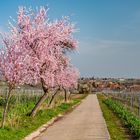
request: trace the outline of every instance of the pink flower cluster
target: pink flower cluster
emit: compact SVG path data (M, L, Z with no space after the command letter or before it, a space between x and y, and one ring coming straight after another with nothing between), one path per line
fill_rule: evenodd
M17 22L13 24L10 23L10 35L2 35L2 39L4 44L4 46L0 52L0 69L1 73L5 79L10 85L15 86L21 84L38 84L42 79L47 88L51 88L55 87L60 86L67 89L72 88L77 86L77 82L79 75L79 73L77 69L73 67L68 56L67 55L67 51L71 50L75 50L77 46L77 41L73 37L73 33L76 31L74 26L67 17L62 18L61 20L49 21L47 14L48 10L41 6L38 11L34 11L30 9L28 10L24 7L19 7Z

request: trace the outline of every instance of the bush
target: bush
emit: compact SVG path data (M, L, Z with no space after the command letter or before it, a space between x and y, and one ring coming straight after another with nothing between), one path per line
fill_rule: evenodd
M0 96L0 106L3 106L5 103L5 99L4 98Z

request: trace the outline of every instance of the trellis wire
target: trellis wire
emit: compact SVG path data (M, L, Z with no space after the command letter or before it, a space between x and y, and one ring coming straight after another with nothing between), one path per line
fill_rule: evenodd
M127 107L133 112L137 115L140 116L140 92L129 92L123 91L119 92L115 92L111 91L113 92L104 92L105 95L109 96L115 100L116 100L124 104L125 107Z

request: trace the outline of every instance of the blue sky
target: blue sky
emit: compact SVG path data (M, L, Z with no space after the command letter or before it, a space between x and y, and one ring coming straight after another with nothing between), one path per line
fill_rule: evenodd
M77 52L71 55L73 64L78 67L82 76L108 77L135 77L140 78L140 16L140 0L129 0L125 1L119 0L10 0L4 0L0 2L0 31L7 31L7 25L9 18L9 16L16 17L16 12L19 6L24 6L31 7L35 8L37 6L48 5L50 9L49 12L49 18L52 19L59 18L66 15L70 16L72 21L76 24L77 28L80 29L78 33L76 33L76 37L79 41L79 48Z

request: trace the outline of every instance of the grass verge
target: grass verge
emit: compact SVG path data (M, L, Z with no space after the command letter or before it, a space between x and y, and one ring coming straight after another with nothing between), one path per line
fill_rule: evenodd
M78 103L88 95L82 95L76 98L72 98L72 101L67 103L61 103L60 105L53 108L49 109L42 108L37 114L34 118L29 117L24 114L19 116L20 118L20 122L16 122L16 121L14 122L19 124L17 126L15 123L15 127L5 127L4 129L0 129L0 140L20 140L22 139L29 134L37 129L37 128L46 123L51 119L54 117L56 117L58 114L66 112L72 108L72 106L76 105ZM27 105L23 106L22 107L18 106L19 109L23 109L23 107L27 106ZM30 108L33 106L29 104L28 105L28 108ZM9 116L14 118L12 119L15 119L14 116ZM16 116L17 118L17 115Z
M103 113L103 115L105 119L108 129L110 134L111 140L133 140L133 138L130 134L129 136L128 128L127 130L120 118L110 109L108 107L104 102L106 100L104 96L105 95L99 94L97 95L99 102L100 106Z

